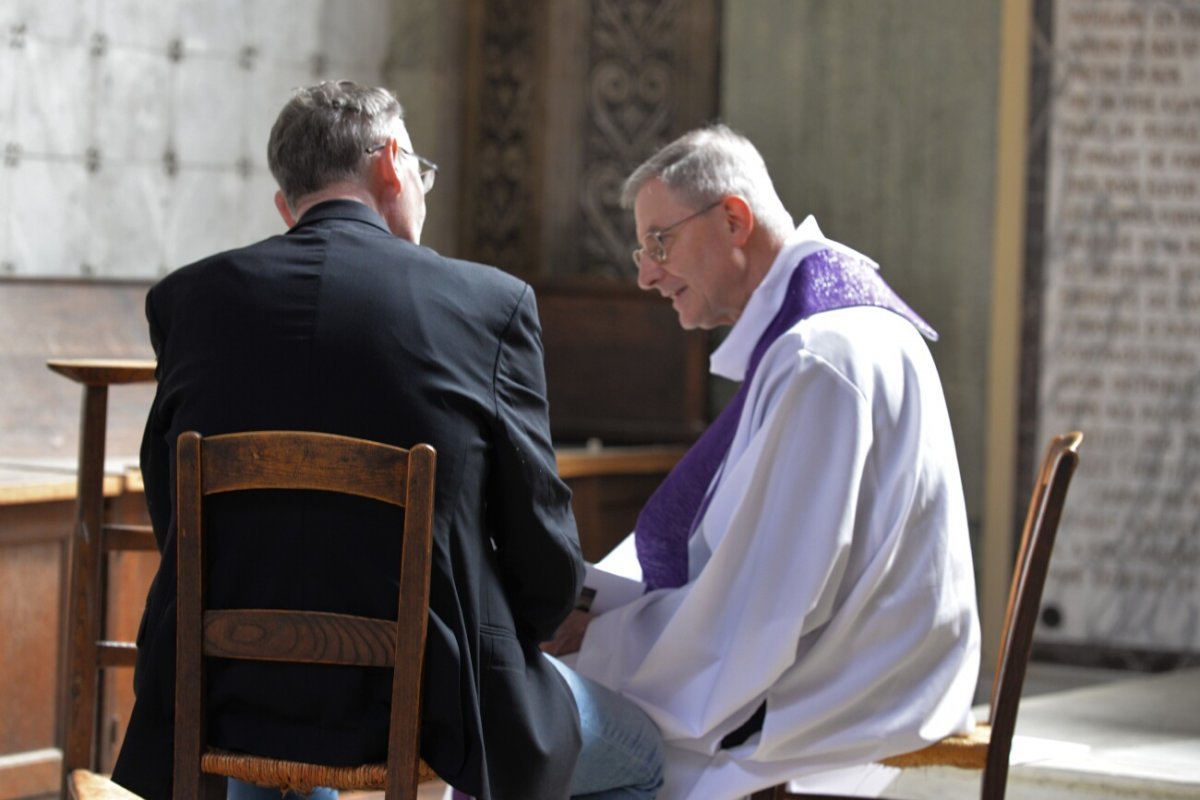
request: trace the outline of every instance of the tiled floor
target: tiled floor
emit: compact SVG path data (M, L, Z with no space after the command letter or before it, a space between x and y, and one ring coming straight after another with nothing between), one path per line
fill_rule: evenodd
M1094 683L1095 673L1040 668L1038 682L1050 690L1045 693L1024 693L1012 748L1008 796L1028 800L1115 800L1135 797L1150 800L1180 800L1200 797L1200 669L1183 669L1169 674L1122 674L1119 680ZM887 791L888 796L912 800L977 795L979 778L967 771L944 768L905 771Z

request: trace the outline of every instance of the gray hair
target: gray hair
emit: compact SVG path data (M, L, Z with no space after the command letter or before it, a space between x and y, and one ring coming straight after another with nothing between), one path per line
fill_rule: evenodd
M369 87L343 80L325 82L295 90L273 124L268 143L268 165L290 207L294 207L297 200L339 181L358 178L365 166L367 149L386 141L403 122L403 109L394 94L386 89Z
M698 209L728 195L739 195L747 201L759 225L782 243L794 230L793 220L777 194L761 154L748 139L722 123L691 131L661 148L635 170L624 182L621 198L622 208L632 208L638 194L647 183L657 178L682 201Z

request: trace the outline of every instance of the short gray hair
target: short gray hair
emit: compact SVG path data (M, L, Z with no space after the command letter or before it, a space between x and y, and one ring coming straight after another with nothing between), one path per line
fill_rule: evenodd
M750 141L724 124L716 124L691 131L661 148L635 170L624 182L621 198L622 208L632 208L638 194L647 183L657 178L682 201L697 208L713 203L724 196L734 194L746 199L759 224L781 242L793 232L794 222L776 192L762 156Z
M385 141L403 124L403 109L394 94L387 89L370 87L344 80L325 82L295 90L273 124L268 143L268 165L290 207L294 207L297 200L337 182L361 176L367 157L366 150Z

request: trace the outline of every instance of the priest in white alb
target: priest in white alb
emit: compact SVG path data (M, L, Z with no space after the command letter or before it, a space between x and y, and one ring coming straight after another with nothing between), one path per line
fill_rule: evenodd
M710 360L712 373L740 382L739 392L645 505L632 538L645 592L600 615L577 612L545 649L574 656L577 670L636 701L660 727L668 748L663 800L730 800L791 779L817 789L870 792L882 777L871 763L969 729L979 662L979 628L966 514L954 442L941 384L925 340L937 334L885 283L872 260L824 236L811 216L796 228L775 191L762 157L748 140L720 124L689 133L658 151L628 178L622 200L634 210L640 246L634 253L639 285L670 300L684 329L733 326Z

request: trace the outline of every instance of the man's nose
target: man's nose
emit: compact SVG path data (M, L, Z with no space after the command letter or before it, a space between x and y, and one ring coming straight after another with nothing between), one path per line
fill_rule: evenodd
M658 283L662 276L662 270L661 265L657 261L646 254L642 253L638 261L638 269L637 280L639 288L646 290L652 289Z

